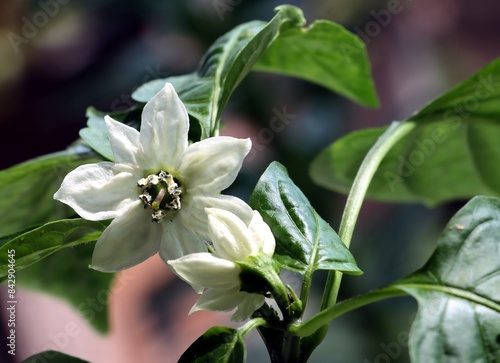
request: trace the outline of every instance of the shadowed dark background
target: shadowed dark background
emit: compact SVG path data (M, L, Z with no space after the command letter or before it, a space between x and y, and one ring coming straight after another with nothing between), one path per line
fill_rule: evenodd
M218 0L157 1L95 0L61 0L17 1L0 2L0 168L5 168L34 157L64 149L78 138L78 130L86 125L85 110L89 105L108 112L124 110L133 103L130 96L134 89L149 80L190 72L196 68L201 57L214 40L237 25L254 19L269 20L278 1ZM232 98L223 119L225 134L240 137L251 137L256 149L255 157L246 163L236 184L228 191L247 200L258 178L271 161L278 160L288 168L291 177L305 193L319 212L334 228L338 226L346 197L313 186L307 172L312 158L327 145L352 130L387 124L393 120L403 119L452 86L463 80L498 56L500 35L500 3L492 0L478 2L443 0L438 2L429 0L410 1L312 0L288 2L302 8L308 21L327 19L338 22L357 34L366 42L381 106L378 110L365 109L318 86L286 77L255 73L246 78ZM136 278L112 302L113 338L103 338L84 332L65 351L96 362L175 362L184 348L213 323L225 324L227 315L185 315L197 297L191 290L171 277L159 261L151 260L131 272ZM419 205L398 205L368 201L363 208L351 249L365 275L343 279L342 298L361 293L399 278L421 266L430 255L439 232L462 202L451 203L431 210ZM367 307L334 321L328 339L313 355L311 362L408 362L407 349L404 343L416 305L411 299L397 299ZM52 328L43 329L49 320L68 319L53 302L26 292L24 306L30 312L18 311L27 333L19 332L19 359L42 349ZM294 115L293 120L284 130L264 140L258 131L266 128L277 111ZM264 348L255 334L250 341L249 361L266 361ZM318 304L325 275L317 272L311 305ZM187 341L174 343L175 331L184 321ZM2 350L1 362L14 361ZM36 321L37 311L50 319ZM88 349L91 344L99 345L99 349Z

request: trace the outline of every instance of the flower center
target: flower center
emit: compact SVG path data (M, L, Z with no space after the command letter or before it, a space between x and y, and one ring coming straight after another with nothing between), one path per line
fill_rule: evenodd
M165 217L172 219L177 211L181 209L181 194L182 192L179 181L170 174L162 170L159 173L150 175L137 181L137 186L144 192L138 197L143 201L145 209L150 209L152 212L152 222L156 222L158 223Z

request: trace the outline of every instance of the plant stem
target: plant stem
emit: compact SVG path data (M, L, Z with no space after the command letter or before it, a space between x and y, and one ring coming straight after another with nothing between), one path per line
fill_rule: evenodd
M353 232L362 204L371 181L381 162L390 149L403 137L413 130L417 125L413 122L393 122L378 139L368 152L363 161L358 171L348 196L338 233L345 245L349 248ZM338 271L331 271L328 276L322 300L321 311L318 315L320 318L315 317L313 321L323 321L325 325L314 325L314 329L313 334L304 339L303 346L308 351L303 354L310 355L315 348L320 344L326 335L328 330L328 323L332 319L324 321L321 317L324 311L339 311L332 308L336 303L341 282L342 277L342 273Z
M382 160L392 147L403 137L412 131L417 125L413 122L393 122L377 140L367 153L357 173L347 199L338 234L346 246L349 248L353 232L359 213L362 204L370 183ZM313 327L306 337L302 338L303 356L306 360L315 348L322 342L327 333L330 321L338 312L340 315L342 307L348 307L352 309L356 307L341 303L339 308L332 308L335 306L337 299L342 277L342 273L337 271L331 271L328 276L325 286L321 308L318 314L319 318L314 317L310 320L320 323L310 323ZM328 314L334 314L330 320L320 318Z
M366 155L359 169L350 191L343 214L339 230L339 236L347 247L349 247L354 229L359 213L362 204L370 183L381 162L390 149L403 137L415 128L416 124L412 122L393 122L378 139ZM321 310L327 309L336 303L342 277L342 273L337 271L333 271L329 273L323 296Z
M407 293L400 289L392 287L385 287L341 302L320 312L301 324L290 328L290 332L302 337L304 337L312 334L322 327L327 326L330 321L337 317L355 309L373 302L392 297L408 295Z
M249 321L243 326L238 329L240 333L241 336L244 337L252 330L260 326L264 326L267 325L267 321L265 319L261 318L254 318Z

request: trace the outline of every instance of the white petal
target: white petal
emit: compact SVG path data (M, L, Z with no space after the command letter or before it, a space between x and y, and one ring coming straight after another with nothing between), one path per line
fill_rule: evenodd
M178 275L189 284L196 286L201 286L209 288L224 289L233 288L240 285L239 274L240 270L235 264L230 261L216 257L210 253L207 252L203 253L198 253L190 254L175 260L170 260L167 262Z
M138 166L141 161L136 159L140 155L139 148L139 132L135 129L115 120L106 115L104 119L107 127L109 139L116 163L121 163Z
M244 222L235 215L228 211L222 209L212 208L206 208L209 226L209 233L215 249L218 255L225 259L233 261L242 261L248 256L257 254L259 250L259 246L255 244L251 238L250 232Z
M265 300L264 296L245 292L240 292L241 296L241 302L238 306L237 310L231 317L232 321L240 322L245 320L249 318L253 312L260 308L264 304Z
M123 164L114 164L110 162L102 162L97 164L88 164L80 166L68 174L64 179L59 190L54 195L54 199L58 200L70 206L82 217L89 220L100 220L116 218L129 209L132 205L138 201L138 190L136 183L138 179L137 174L138 171Z
M140 131L140 142L144 155L146 169L155 169L159 168L168 169L174 168L186 150L188 145L188 138L189 120L187 112L183 104L177 95L172 85L167 83L163 89L157 94L145 105L142 115L142 121Z
M211 196L191 195L188 194L183 201L183 208L179 213L179 217L185 225L189 225L194 230L201 235L208 237L208 220L205 208L217 208L226 210L234 214L246 224L249 224L253 216L253 211L244 201L236 197L227 195L215 194Z
M179 218L176 218L172 221L165 219L161 222L164 232L162 242L160 248L160 255L164 261L173 260L188 254L202 252L206 252L207 248L203 238L202 238L191 230L189 225L184 226Z
M182 177L187 182L187 187L190 193L201 192L205 194L217 193L225 189L233 183L240 169L244 158L251 148L251 143L250 139L240 139L229 137L212 137L190 145L183 156L178 169Z
M126 214L114 220L101 236L97 242L93 254L91 268L105 272L111 272L123 270L138 264L142 262L153 255L158 252L163 230L159 224L151 222L151 215L143 208L142 204L139 200Z
M244 296L240 293L238 288L233 289L210 289L206 291L192 308L188 314L201 310L216 311L230 311L234 309L237 305L241 303Z
M271 257L274 253L275 247L275 240L274 236L271 231L270 227L264 222L259 212L254 210L254 216L249 224L249 228L253 241L259 245L263 253Z

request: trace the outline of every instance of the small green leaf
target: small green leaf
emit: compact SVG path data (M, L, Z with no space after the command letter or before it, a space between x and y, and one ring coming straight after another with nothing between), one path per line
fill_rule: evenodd
M373 107L379 106L371 76L370 67L364 44L359 38L341 26L332 22L324 20L314 21L308 28L289 28L284 30L259 60L253 70L278 73L303 79L319 84L362 104Z
M434 101L406 121L415 123L415 128L398 142L385 157L373 179L367 194L371 198L388 201L403 202L422 202L429 205L434 205L450 200L468 198L478 194L494 196L500 196L500 144L498 140L500 135L500 59L493 62L470 78ZM344 193L348 192L363 159L378 137L384 132L385 128L358 131L350 134L337 141L318 155L311 165L311 177L318 184L326 188Z
M308 270L313 271L318 269L335 270L353 274L360 274L361 272L357 266L353 256L332 228L315 211L305 196L289 177L284 166L274 161L264 173L258 182L250 200L250 205L260 212L265 222L269 224L276 239L277 244L274 257L284 268L303 273Z
M107 128L104 121L104 115L92 107L88 107L86 115L88 119L87 123L87 127L80 130L79 135L89 146L108 160L114 161L114 157L109 140Z
M410 354L414 363L450 362L478 362L491 363L500 361L500 199L490 197L475 197L452 218L439 239L435 252L423 268L390 286L404 291L414 296L419 301L419 311L412 325L410 336Z
M244 343L242 338L237 330L232 328L216 326L211 328L193 343L184 353L178 361L180 363L204 363L208 362L227 363L241 363L245 361L246 357L246 352Z
M109 330L108 308L108 300L109 290L115 274L98 272L89 268L95 243L87 243L59 251L17 273L16 274L16 282L22 287L50 294L68 302L96 329L103 334ZM128 280L118 280L117 285L126 286Z
M30 357L22 361L22 363L38 363L42 362L61 363L88 363L90 362L71 356L70 356L60 352L51 350L47 351L41 352Z
M9 260L8 255L14 255L16 272L21 270L38 261L62 249L80 244L97 240L106 227L105 223L83 220L85 219L70 219L51 222L23 233L16 235L0 238L0 278L6 277L9 266Z
M101 161L88 148L81 145L77 145L65 151L48 155L28 161L4 170L0 172L0 212L2 219L0 226L0 235L7 235L36 224L42 224L57 219L66 218L74 215L74 211L62 203L53 200L53 195L57 190L66 174L78 166L87 163Z

